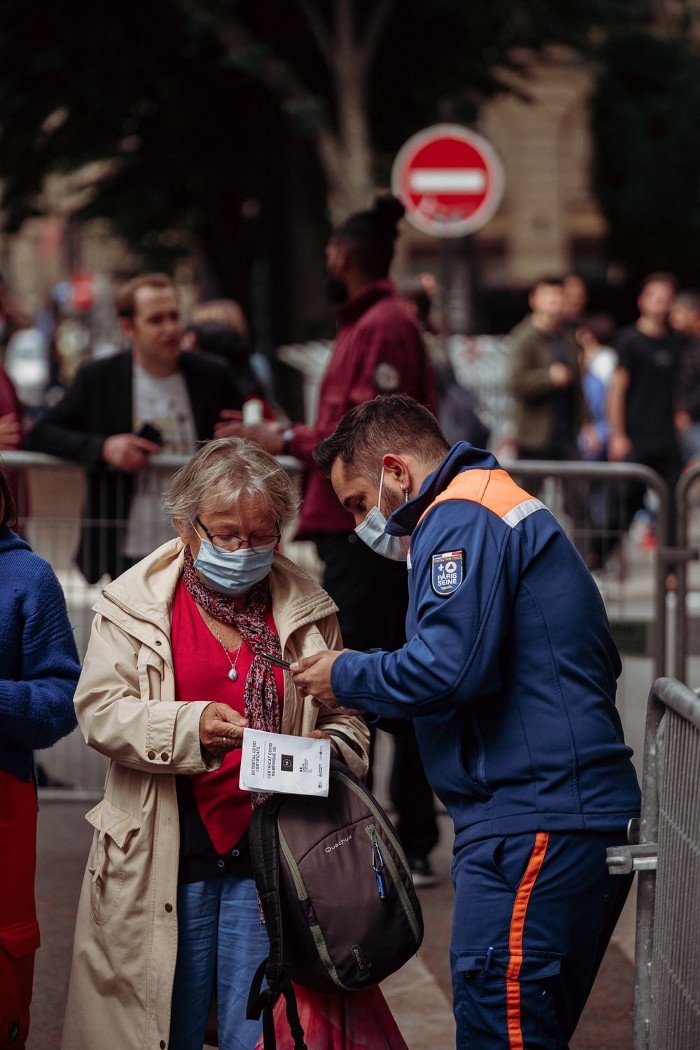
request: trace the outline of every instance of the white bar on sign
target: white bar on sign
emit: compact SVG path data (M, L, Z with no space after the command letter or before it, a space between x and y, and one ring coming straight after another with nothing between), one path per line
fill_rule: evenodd
M485 172L480 169L417 169L410 173L410 186L413 193L442 193L451 194L476 193L483 192L486 181Z

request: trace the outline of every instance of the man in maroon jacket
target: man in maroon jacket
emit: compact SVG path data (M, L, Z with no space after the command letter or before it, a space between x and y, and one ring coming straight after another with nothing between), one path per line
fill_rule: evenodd
M378 647L393 651L404 643L407 600L407 575L405 565L380 557L355 535L353 518L340 504L329 481L321 476L314 464L311 450L332 432L347 410L382 394L399 393L410 395L436 412L435 376L418 325L388 276L398 232L397 225L405 211L401 202L390 194L378 197L371 209L353 214L333 231L326 247L326 292L336 308L338 329L332 355L319 392L317 419L314 425L295 424L286 429L272 422L246 427L236 420L218 425L216 436L241 435L258 442L274 455L291 454L306 464L307 472L297 538L314 541L324 566L323 586L339 607L339 620L345 646L360 650ZM425 781L414 741L397 737L391 792L399 814L398 829L413 869L416 883L425 885L435 881L427 859L438 838L431 790Z

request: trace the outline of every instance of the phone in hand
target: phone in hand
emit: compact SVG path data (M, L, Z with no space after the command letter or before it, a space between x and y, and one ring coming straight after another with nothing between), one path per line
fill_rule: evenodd
M145 422L134 432L135 435L159 445L163 445L164 439L161 430L151 423Z

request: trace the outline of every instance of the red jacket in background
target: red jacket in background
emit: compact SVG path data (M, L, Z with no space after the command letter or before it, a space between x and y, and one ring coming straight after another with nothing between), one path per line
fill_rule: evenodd
M370 284L337 308L338 332L329 364L320 387L316 422L314 426L295 425L288 451L309 466L297 538L307 539L318 533L351 533L354 527L352 516L340 504L329 481L321 476L313 463L312 450L319 442L332 433L346 411L380 394L401 393L413 397L436 412L436 395L433 368L416 321L390 280L382 280Z

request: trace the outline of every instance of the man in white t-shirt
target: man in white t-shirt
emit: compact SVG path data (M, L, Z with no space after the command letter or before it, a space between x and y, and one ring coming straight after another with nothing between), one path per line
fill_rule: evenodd
M191 455L199 441L211 438L222 410L242 407L231 374L225 364L201 354L182 353L183 328L176 286L167 275L155 273L138 276L121 287L115 299L121 327L130 343L130 351L86 362L62 400L39 419L25 441L26 447L90 465L84 524L77 561L89 582L97 582L106 572L113 577L172 535L160 507L160 481L151 459L162 451Z

